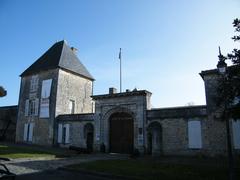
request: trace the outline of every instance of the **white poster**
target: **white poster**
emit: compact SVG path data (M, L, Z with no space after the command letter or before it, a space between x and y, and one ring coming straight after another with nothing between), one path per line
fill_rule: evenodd
M52 79L47 79L49 80L44 80L42 83L41 99L40 112L40 118L49 118L49 101L51 90Z
M43 80L42 85L41 98L49 98L50 96L51 89L52 79L47 79L49 80Z

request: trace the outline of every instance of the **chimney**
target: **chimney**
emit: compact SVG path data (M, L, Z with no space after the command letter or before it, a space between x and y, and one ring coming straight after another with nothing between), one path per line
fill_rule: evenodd
M117 89L113 87L112 87L110 88L109 89L109 94L116 94L117 93Z
M130 92L130 89L126 89L126 92Z
M72 50L74 54L77 54L78 49L74 47L71 47L71 51Z

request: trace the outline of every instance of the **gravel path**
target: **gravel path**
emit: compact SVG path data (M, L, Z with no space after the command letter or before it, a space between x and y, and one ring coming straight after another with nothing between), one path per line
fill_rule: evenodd
M10 171L10 172L14 173L18 175L31 173L40 172L46 170L52 170L68 165L75 164L92 161L99 160L119 159L123 159L128 157L123 155L102 154L92 154L90 155L83 155L75 157L67 158L29 158L13 159L9 161L0 162L6 165Z

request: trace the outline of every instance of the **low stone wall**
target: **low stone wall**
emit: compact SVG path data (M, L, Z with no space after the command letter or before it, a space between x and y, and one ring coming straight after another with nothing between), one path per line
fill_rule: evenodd
M0 107L0 140L3 141L7 141L14 142L15 140L16 129L17 113L18 106L7 106L3 107Z
M147 115L148 126L155 122L157 122L161 127L161 137L160 144L161 142L160 148L161 154L166 155L203 155L207 155L206 153L208 145L208 141L205 134L207 134L208 128L207 129L208 123L206 111L206 106L191 106L187 107L163 108L148 110ZM201 125L202 141L202 148L197 149L193 149L189 148L188 139L188 121L200 121Z
M86 140L87 142L86 136L84 133L84 126L90 123L93 127L94 125L94 114L90 113L88 114L77 114L59 115L57 118L57 123L68 124L69 124L69 143L65 144L60 144L61 147L64 147L75 146L83 148L87 148ZM58 132L57 130L54 132Z

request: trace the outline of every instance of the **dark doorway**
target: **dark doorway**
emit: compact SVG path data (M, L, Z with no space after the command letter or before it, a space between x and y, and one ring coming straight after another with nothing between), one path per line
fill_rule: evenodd
M148 154L152 154L152 134L150 131L147 136L148 140L148 145L147 148L148 146L147 151Z
M89 132L88 134L87 132L87 141L86 139L87 149L90 153L91 152L93 151L93 132Z
M84 136L86 141L86 145L88 152L92 152L93 150L93 139L94 129L92 124L91 123L87 123L84 127Z
M109 129L110 135L110 152L119 153L124 153L129 154L133 152L133 119L131 115L130 114L121 112L122 113L115 113L111 116L109 120L110 126L109 125L110 131Z
M148 143L147 142L148 146L148 153L154 155L154 156L157 155L155 156L161 155L163 147L162 149L162 128L160 123L158 122L153 122L149 124L147 129L148 131L148 139L147 137Z

